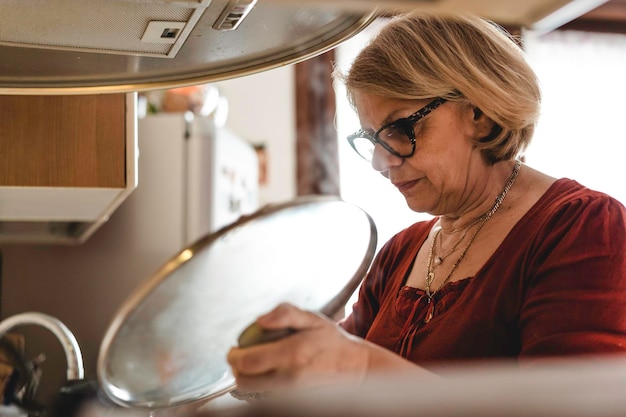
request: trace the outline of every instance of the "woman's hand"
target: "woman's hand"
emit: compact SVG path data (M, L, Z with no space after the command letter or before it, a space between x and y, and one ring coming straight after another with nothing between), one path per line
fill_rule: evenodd
M359 383L364 379L368 369L369 344L361 339L354 337L326 318L314 313L301 310L290 304L281 304L270 312L258 318L256 322L261 328L270 330L291 328L296 331L282 339L245 348L231 348L227 358L237 382L239 392L262 392L329 384L334 382L351 383Z

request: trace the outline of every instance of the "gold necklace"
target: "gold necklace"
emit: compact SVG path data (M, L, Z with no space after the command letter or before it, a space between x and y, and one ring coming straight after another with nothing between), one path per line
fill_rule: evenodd
M445 259L450 255L455 252L460 244L465 238L471 228L482 220L486 214L485 213L471 222L463 229L455 230L449 234L453 234L463 230L463 234L462 235L448 252L442 255L434 255L434 259L433 261L435 266L442 264ZM439 240L439 248L443 251L443 233L437 233L435 237L435 241L437 237L441 237Z
M497 196L493 206L488 212L483 215L481 221L461 253L453 265L446 277L436 290L431 291L431 285L435 278L433 259L434 245L438 235L441 231L441 227L436 229L430 248L425 279L425 292L427 296L429 306L427 315L425 321L427 323L432 319L434 311L434 304L432 301L435 294L440 289L449 281L453 273L464 258L471 245L482 228L486 223L495 213L498 209L514 183L521 167L521 161L517 160L512 173L507 182L502 192Z

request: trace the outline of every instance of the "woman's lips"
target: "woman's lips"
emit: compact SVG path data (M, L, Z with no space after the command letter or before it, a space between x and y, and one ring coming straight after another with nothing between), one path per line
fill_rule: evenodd
M407 181L393 182L393 183L401 193L404 193L410 190L419 180L409 180L411 181Z

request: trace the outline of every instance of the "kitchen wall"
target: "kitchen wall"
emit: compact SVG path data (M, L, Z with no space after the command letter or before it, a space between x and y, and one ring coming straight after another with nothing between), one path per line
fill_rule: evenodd
M95 378L95 368L100 342L112 316L128 295L159 266L178 251L177 242L159 246L158 252L144 244L146 236L134 236L131 230L146 230L155 242L167 236L167 224L147 224L138 229L131 223L140 223L142 219L132 194L107 221L85 244L74 246L23 245L0 245L2 258L1 291L1 318L25 311L36 311L46 313L60 319L75 335L83 352L87 378ZM218 87L229 103L229 113L226 124L229 129L253 144L264 144L269 158L268 182L259 189L260 205L288 200L295 196L295 123L293 66L286 66L255 75L219 82ZM53 348L45 353L48 358L44 365L43 383L40 396L48 402L65 379L65 361L59 344L44 329L26 328L27 347L31 338ZM139 186L158 187L139 169ZM140 210L154 210L148 206ZM30 351L31 356L40 352Z

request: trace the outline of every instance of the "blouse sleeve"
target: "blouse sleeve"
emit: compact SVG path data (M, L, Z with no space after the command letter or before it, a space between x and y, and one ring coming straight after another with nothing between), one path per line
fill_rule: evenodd
M626 352L626 209L618 201L600 193L590 193L586 196L570 200L547 218L526 263L528 270L524 271L526 290L520 313L521 360L546 356Z

